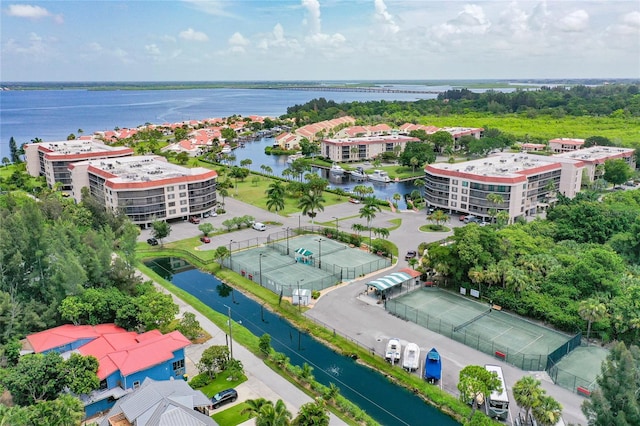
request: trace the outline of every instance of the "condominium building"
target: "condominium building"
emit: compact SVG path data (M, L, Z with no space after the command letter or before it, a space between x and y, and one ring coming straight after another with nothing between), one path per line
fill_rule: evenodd
M567 159L578 160L584 163L587 176L592 182L604 173L604 169L597 166L602 165L608 160L619 159L624 159L632 170L636 169L635 154L635 150L630 148L603 146L595 146L555 155L554 158L563 158Z
M27 172L32 176L45 176L48 186L53 187L56 182L60 183L63 189L71 189L71 178L68 166L72 163L85 160L128 157L134 154L133 149L122 146L109 146L95 139L89 138L82 138L77 140L54 142L47 142L27 144L24 145Z
M500 211L508 212L510 220L517 218L535 214L539 208L545 208L558 191L571 199L580 190L583 162L575 160L527 154L503 153L486 158L459 163L438 163L425 166L425 188L427 200L431 206L451 212L470 214L486 219ZM502 202L498 203L492 202L487 199L490 194L501 195Z
M397 135L392 135L388 136L377 136L354 138L330 139L324 139L321 143L320 149L321 155L335 162L344 162L361 161L367 159L372 159L385 152L401 152L405 149L407 142L419 142L419 138Z
M168 163L164 157L156 156L135 156L116 159L91 160L74 163L69 166L73 189L73 196L76 201L80 201L82 188L88 188L91 195L109 208L123 212L135 223L145 227L158 220L182 219L211 211L216 203L216 172L202 167L190 168Z
M557 138L555 139L549 140L549 149L554 153L561 153L570 152L581 149L585 142L585 139L561 138Z

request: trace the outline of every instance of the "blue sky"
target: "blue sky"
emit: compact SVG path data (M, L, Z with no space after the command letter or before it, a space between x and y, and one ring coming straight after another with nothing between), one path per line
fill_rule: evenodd
M0 6L1 80L6 81L154 81L337 80L583 78L640 78L640 0L581 1L561 0L533 1L340 0L128 1L3 1Z

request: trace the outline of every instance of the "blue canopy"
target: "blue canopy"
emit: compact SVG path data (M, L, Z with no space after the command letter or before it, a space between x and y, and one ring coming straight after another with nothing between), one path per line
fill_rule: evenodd
M366 283L367 286L372 286L381 291L383 291L395 286L400 285L405 282L413 278L408 274L403 272L397 272L392 274L385 276L373 281Z

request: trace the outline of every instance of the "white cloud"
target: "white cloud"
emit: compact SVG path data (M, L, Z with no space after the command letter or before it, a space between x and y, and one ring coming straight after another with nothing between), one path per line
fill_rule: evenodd
M228 42L230 46L230 51L234 53L245 53L245 47L250 44L248 40L239 32L235 32L229 39Z
M455 18L448 21L436 27L435 34L442 39L446 39L451 35L479 35L486 34L491 26L490 22L487 18L482 7L477 5L465 5ZM455 44L458 40L449 40Z
M188 28L188 29L179 33L179 37L185 40L204 42L209 40L207 35L205 33L193 30L192 28Z
M580 9L569 14L559 20L558 25L559 29L566 32L581 32L587 29L588 24L589 20L589 14L584 10Z
M396 23L392 15L387 11L387 7L384 0L375 0L375 19L382 24L385 33L389 33L394 34L398 32L400 28Z
M318 0L302 0L302 6L307 9L308 16L305 20L304 23L308 25L312 34L321 33L321 20L320 5Z
M210 15L216 16L229 17L236 17L234 15L225 10L227 2L215 0L181 0L190 5L196 9Z
M256 44L257 48L264 51L272 49L278 50L280 52L287 55L292 55L303 52L305 50L296 39L286 37L284 29L280 23L277 23L274 27L271 33L261 35L259 40Z
M177 42L176 41L176 38L170 35L164 35L160 37L160 41L168 42L173 43Z
M95 52L99 52L103 50L102 46L98 43L96 42L92 42L87 45L88 50Z
M37 6L18 4L8 5L7 11L7 15L21 18L34 19L39 19L49 17L51 17L55 22L60 24L64 22L63 15L60 14L56 15L53 14L43 7Z
M156 56L162 55L161 54L159 47L155 44L149 44L151 45L146 45L144 46L145 50L151 55Z

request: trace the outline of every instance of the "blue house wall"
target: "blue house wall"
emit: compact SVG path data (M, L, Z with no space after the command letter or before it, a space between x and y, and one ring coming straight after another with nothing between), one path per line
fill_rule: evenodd
M183 373L177 374L173 369L173 363L177 361L184 360L184 349L179 349L173 353L173 358L163 363L138 372L133 373L130 375L121 379L123 388L127 389L133 387L135 382L140 382L140 385L147 377L155 380L167 380L171 378L182 379Z
M94 416L102 412L106 411L110 409L114 406L116 401L106 398L107 399L100 400L85 406L84 410L85 412L85 418L89 418Z
M50 352L56 352L62 354L62 353L76 349L86 344L95 339L95 336L90 338L80 339L70 343L43 351L40 353L46 354Z

